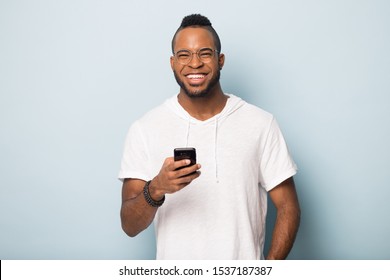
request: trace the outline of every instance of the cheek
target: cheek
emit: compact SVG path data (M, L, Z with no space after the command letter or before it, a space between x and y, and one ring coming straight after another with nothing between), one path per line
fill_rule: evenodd
M172 70L178 74L179 74L183 71L184 67L181 65L177 65L177 63L174 63L172 67Z

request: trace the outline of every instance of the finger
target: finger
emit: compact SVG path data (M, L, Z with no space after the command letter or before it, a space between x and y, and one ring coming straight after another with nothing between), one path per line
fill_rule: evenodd
M185 176L174 180L172 186L168 192L166 193L173 193L178 191L184 188L189 185L192 181L200 176L201 172L200 171L196 171L190 175Z
M193 173L197 171L201 168L201 165L199 164L196 164L186 167L183 168L179 170L178 169L178 173L179 177L185 176L189 174Z
M187 185L191 183L194 179L198 178L201 174L201 172L199 171L195 171L191 173L186 175L182 176L175 180L175 183L179 185Z
M192 162L188 159L182 159L184 160L174 161L173 164L173 170L178 170L176 169L182 168L189 165Z

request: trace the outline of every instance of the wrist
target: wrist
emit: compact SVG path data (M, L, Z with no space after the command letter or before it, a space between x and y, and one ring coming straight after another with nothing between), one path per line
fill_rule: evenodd
M156 177L152 179L149 184L149 193L152 199L158 201L164 198L166 194L158 190L158 179Z
M143 189L143 193L145 200L150 206L158 208L159 207L163 204L165 200L165 196L158 200L156 200L152 197L150 193L150 189L149 189L151 181L147 181L149 182L146 182L144 187Z

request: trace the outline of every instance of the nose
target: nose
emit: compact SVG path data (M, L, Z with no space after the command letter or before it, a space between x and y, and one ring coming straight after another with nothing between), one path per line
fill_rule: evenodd
M196 53L192 53L192 56L190 62L189 61L188 66L192 67L193 68L197 68L203 65L203 63L199 58L198 54Z

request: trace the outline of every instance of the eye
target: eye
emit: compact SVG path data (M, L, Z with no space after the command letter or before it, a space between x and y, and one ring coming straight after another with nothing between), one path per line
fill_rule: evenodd
M213 55L213 51L209 49L205 49L207 50L202 50L199 52L199 56L202 58L207 59L212 57Z
M186 58L190 57L191 54L187 51L180 51L176 53L177 58L180 59L188 59Z

